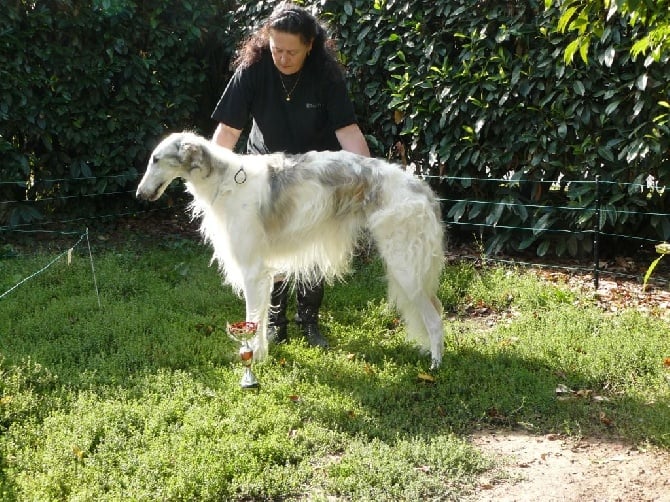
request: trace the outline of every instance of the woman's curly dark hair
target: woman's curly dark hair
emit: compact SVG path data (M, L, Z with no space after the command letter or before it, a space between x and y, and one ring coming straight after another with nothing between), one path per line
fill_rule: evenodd
M242 42L233 64L235 68L244 69L259 61L264 54L269 54L269 31L273 30L298 35L304 45L312 41L312 48L304 64L320 65L330 75L343 75L343 69L337 58L335 41L329 38L327 31L320 21L305 9L290 2L281 2L274 10L262 26Z

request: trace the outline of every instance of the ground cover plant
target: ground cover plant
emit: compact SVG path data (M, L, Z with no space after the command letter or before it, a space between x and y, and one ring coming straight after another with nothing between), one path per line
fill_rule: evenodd
M439 295L445 307L446 350L442 368L429 373L429 359L404 342L403 328L385 302L383 270L373 254L364 253L354 261L355 274L328 289L321 318L333 348L326 353L306 346L291 325L292 342L272 348L270 359L254 368L262 386L258 393L240 390L241 367L236 359L236 344L225 335L225 323L242 319L244 304L222 285L214 267L209 266L209 250L193 240L179 238L152 245L122 245L93 251L100 302L98 306L88 254L77 248L69 265L65 258L0 301L0 499L5 500L245 500L254 499L455 500L471 494L476 478L496 465L467 441L469 434L484 427L522 428L540 434L609 435L670 449L670 326L663 316L624 308L615 313L602 311L591 293L548 282L530 271L457 262L446 267ZM17 252L0 260L0 293L51 260L52 255Z

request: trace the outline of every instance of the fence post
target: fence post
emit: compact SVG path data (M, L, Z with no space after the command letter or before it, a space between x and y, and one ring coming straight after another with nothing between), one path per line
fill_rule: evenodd
M595 208L594 223L593 252L594 266L593 270L595 291L597 291L599 287L599 241L600 233L599 231L601 203L600 198L600 175L596 175L595 180Z

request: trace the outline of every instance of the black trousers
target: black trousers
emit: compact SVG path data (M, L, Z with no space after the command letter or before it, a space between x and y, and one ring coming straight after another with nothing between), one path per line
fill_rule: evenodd
M296 288L297 292L297 312L298 320L302 325L317 324L319 312L324 296L324 280L317 283L311 284L298 283ZM288 294L289 288L286 281L278 281L274 283L271 298L271 302L269 318L269 325L278 326L286 325L288 321L286 314L288 303Z

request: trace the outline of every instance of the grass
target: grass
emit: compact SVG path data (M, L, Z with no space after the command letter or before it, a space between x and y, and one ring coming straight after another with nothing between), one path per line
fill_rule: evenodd
M270 359L254 368L263 388L258 392L241 391L237 346L225 335L225 324L243 318L244 303L223 286L206 248L182 239L138 248L98 250L94 256L101 306L97 302L88 255L76 252L72 264L62 260L0 301L0 500L333 500L457 500L470 493L477 477L494 466L495 459L487 458L467 442L467 434L484 427L522 428L534 432L613 436L670 449L670 328L668 321L625 308L614 314L602 312L588 295L546 282L533 273L496 267L479 269L470 264L451 265L446 269L439 294L445 306L446 347L443 367L429 374L429 359L404 342L402 326L386 304L382 266L375 260L358 259L347 283L328 287L321 320L333 348L327 352L307 347L292 324L290 344L271 348ZM51 260L52 255L19 256L0 260L0 294Z

